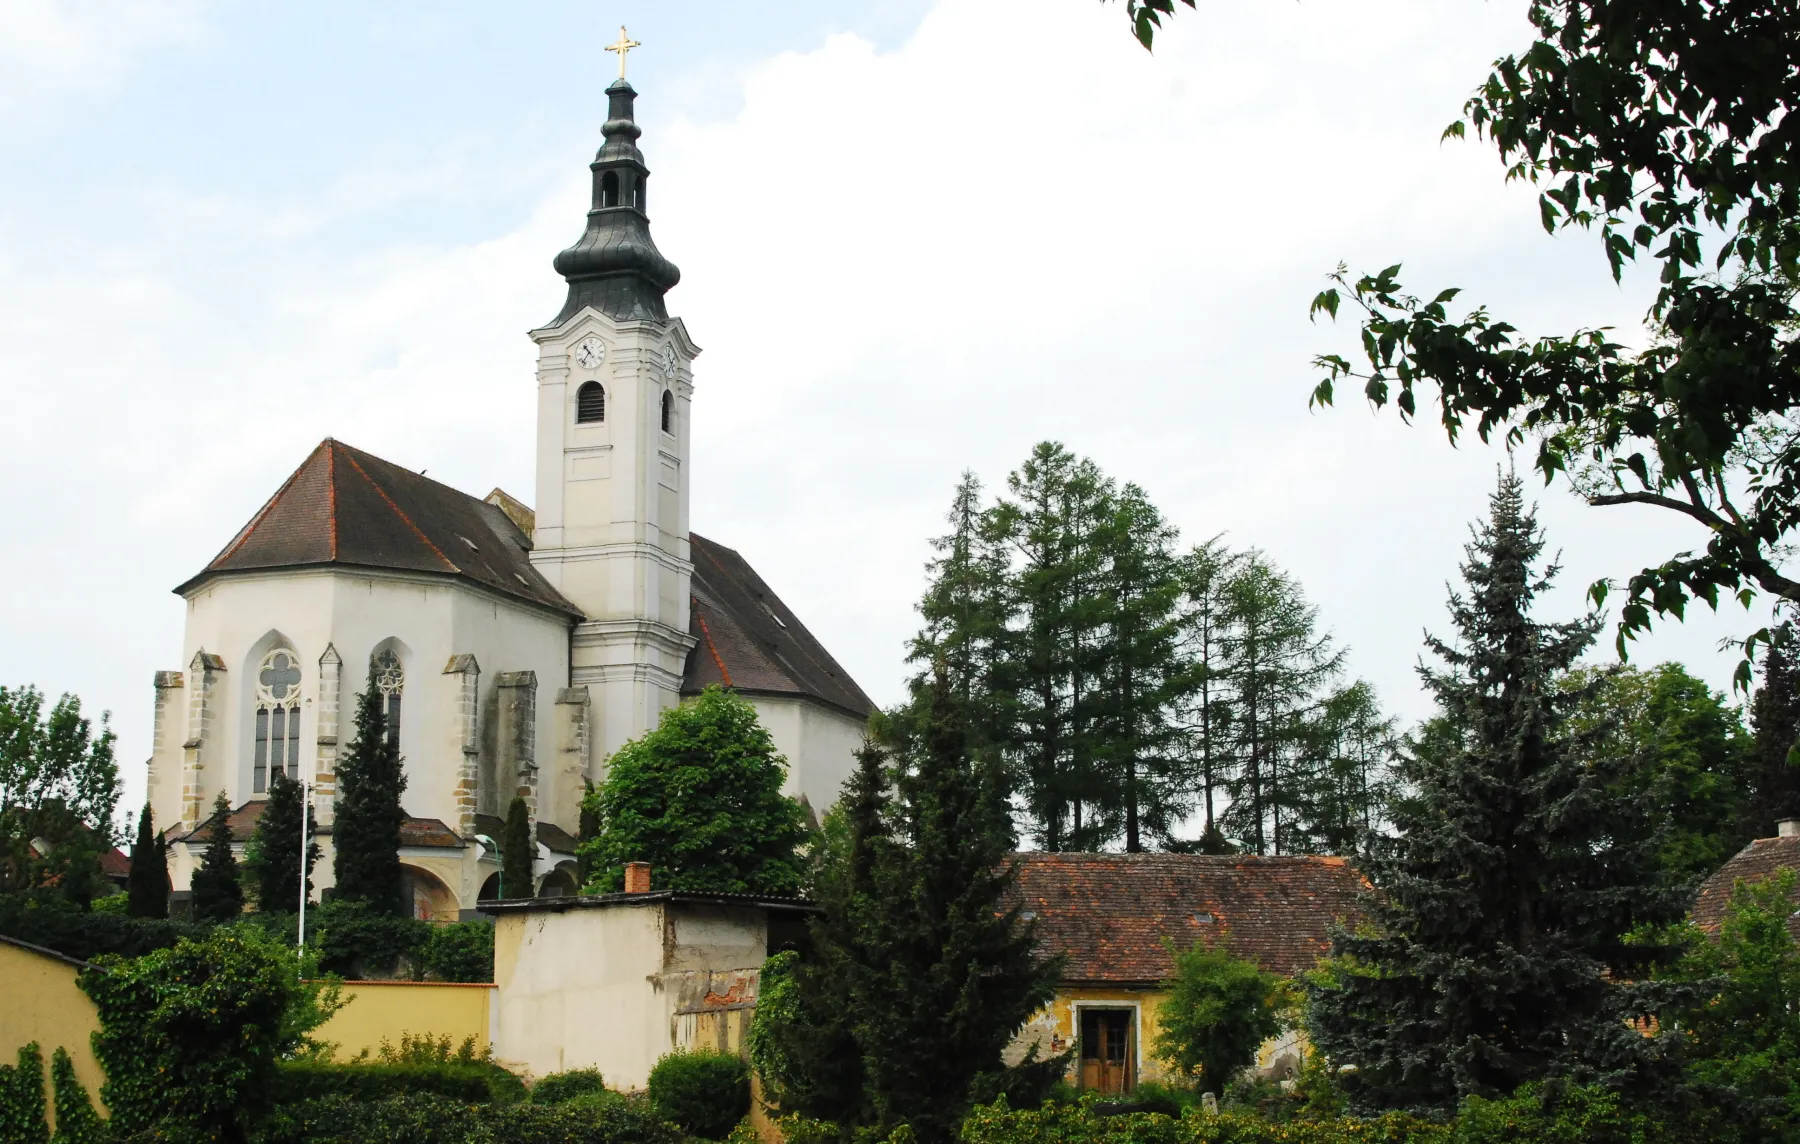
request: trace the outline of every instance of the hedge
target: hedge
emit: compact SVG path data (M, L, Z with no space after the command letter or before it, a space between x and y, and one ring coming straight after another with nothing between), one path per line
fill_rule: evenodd
M556 1104L471 1105L435 1096L415 1095L369 1102L334 1096L279 1108L255 1137L254 1144L490 1144L682 1144L681 1132L658 1118L646 1101L608 1093L591 1095Z
M112 913L82 912L66 906L47 905L18 894L0 894L0 935L49 949L68 957L86 961L107 953L133 958L174 945L184 937L202 937L206 927L169 919L136 918Z
M1178 1119L1157 1113L1138 1112L1104 1116L1092 1104L1048 1105L1036 1110L1010 1110L1003 1101L974 1109L960 1131L961 1144L1452 1144L1451 1127L1399 1114L1366 1120L1346 1117L1274 1123L1252 1112L1227 1109L1213 1115L1190 1113Z
M670 1054L660 1058L648 1077L648 1095L661 1114L696 1137L721 1140L750 1112L751 1094L749 1065L737 1056L716 1052L697 1051Z
M275 1083L275 1102L285 1105L336 1097L371 1103L405 1095L433 1095L468 1104L509 1104L523 1099L525 1092L522 1082L511 1073L493 1064L446 1062L410 1062L338 1063L293 1060L279 1065Z

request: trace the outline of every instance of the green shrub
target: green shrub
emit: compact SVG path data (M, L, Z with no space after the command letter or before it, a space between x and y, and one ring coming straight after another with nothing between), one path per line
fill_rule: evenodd
M487 983L493 981L494 949L494 928L492 923L473 921L433 926L422 950L422 967L429 978L448 982Z
M317 923L308 940L316 944L322 970L350 979L390 979L397 975L411 977L422 964L423 952L431 936L431 923L383 913L367 902L338 900L321 904L308 921Z
M84 912L58 900L12 893L0 894L0 934L83 961L109 953L132 958L173 946L183 938L202 937L205 927L164 918L136 918L109 912Z
M507 1071L491 1064L443 1062L425 1063L356 1062L346 1063L298 1061L281 1063L274 1080L274 1101L284 1105L337 1096L368 1102L415 1094L431 1094L469 1104L506 1103L519 1099L523 1086Z
M1211 1116L1192 1110L1179 1119L1156 1113L1098 1114L1093 1097L1072 1105L1047 1104L1035 1110L1011 1110L1004 1101L974 1108L958 1134L961 1144L1447 1144L1463 1144L1451 1135L1451 1127L1395 1113L1372 1119L1333 1117L1276 1124L1248 1110L1230 1109ZM1484 1138L1478 1144L1500 1144Z
M587 1068L566 1071L546 1076L532 1086L530 1098L535 1104L556 1104L593 1093L606 1091L602 1075L598 1069Z
M96 899L92 902L90 908L93 913L127 917L129 904L129 895L122 891Z
M18 1049L16 1065L0 1065L0 1144L40 1144L48 1138L42 1056L37 1042L32 1042Z
M72 1059L66 1049L58 1046L53 1055L51 1073L54 1097L55 1129L51 1144L105 1144L111 1138L107 1127L93 1108L89 1095L76 1075Z
M1197 1078L1201 1087L1222 1095L1230 1082L1255 1061L1257 1048L1282 1027L1284 1011L1289 1005L1289 987L1283 978L1261 971L1255 963L1234 956L1221 946L1196 945L1179 953L1170 942L1176 974L1167 985L1169 996L1157 1009L1159 1027L1153 1053L1179 1076Z
M703 1051L671 1054L660 1059L650 1073L647 1090L651 1101L664 1116L691 1134L713 1140L723 1139L750 1110L750 1075L748 1065L738 1057L723 1053Z
M681 1144L681 1133L658 1118L646 1100L610 1094L590 1094L557 1104L471 1105L431 1095L413 1095L366 1103L337 1095L279 1108L255 1138L255 1144L540 1144Z

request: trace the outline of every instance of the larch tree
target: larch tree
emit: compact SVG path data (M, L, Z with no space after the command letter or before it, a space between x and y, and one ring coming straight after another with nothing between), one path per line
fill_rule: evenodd
M1179 848L1210 853L1224 853L1230 846L1218 824L1218 809L1232 771L1231 735L1234 721L1223 642L1228 629L1229 603L1225 592L1241 560L1217 536L1199 545L1184 557L1179 570L1182 582L1180 654L1185 667L1184 686L1175 703L1174 717L1181 731L1189 784L1194 791L1194 805L1202 813L1199 839L1182 844Z
M382 695L372 667L366 687L357 700L354 737L337 764L337 790L333 823L334 869L338 900L365 902L380 915L405 916L410 912L403 898L399 851L405 814L400 800L407 786L397 741L388 732Z
M1359 1106L1447 1111L1468 1095L1496 1096L1548 1077L1610 1081L1630 1074L1661 1047L1630 1023L1654 1015L1651 970L1677 952L1655 936L1633 939L1634 931L1668 925L1683 916L1687 899L1661 876L1659 818L1651 800L1618 784L1619 772L1588 754L1568 723L1581 695L1557 683L1595 640L1598 617L1551 624L1533 618L1534 603L1556 571L1540 567L1543 541L1515 476L1505 475L1467 551L1462 589L1449 599L1456 640L1427 639L1441 666L1420 671L1438 706L1437 731L1401 763L1408 795L1392 804L1395 834L1379 841L1362 865L1380 895L1368 902L1368 925L1334 935L1334 961L1311 988L1308 1030Z
M243 912L244 898L237 861L233 852L229 818L231 807L225 792L220 790L215 799L201 862L190 879L191 902L195 919L206 922L223 922L235 919Z

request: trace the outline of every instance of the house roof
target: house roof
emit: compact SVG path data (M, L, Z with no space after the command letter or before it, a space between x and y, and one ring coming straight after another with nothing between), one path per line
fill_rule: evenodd
M811 698L861 719L875 710L872 701L738 552L696 534L689 536L693 566L690 632L698 641L686 660L682 694L696 694L712 683L746 693Z
M402 848L455 849L466 845L450 826L438 819L409 817L403 821L401 828L401 844ZM233 843L247 842L267 807L267 800L258 799L246 802L227 812L226 821ZM170 835L170 840L200 845L210 840L210 831L218 816L215 814L202 821L191 830Z
M1021 908L1034 914L1042 951L1067 955L1066 982L1150 983L1169 979L1174 965L1165 938L1181 948L1222 935L1228 950L1272 972L1292 976L1313 967L1329 950L1331 926L1359 917L1364 878L1344 858L1303 856L1264 857L1161 854L1089 854L1026 852L1017 855L1018 880L1014 891Z
M530 541L502 508L331 438L322 441L232 541L199 573L175 589L183 594L218 576L238 572L316 566L340 566L402 570L455 578L577 618L582 615L529 562Z
M820 907L800 897L726 892L667 890L655 890L641 893L613 893L598 895L563 895L525 899L485 900L478 904L479 910L489 913L563 912L589 909L647 905L661 903L757 907L773 912L806 915L820 912Z
M1765 880L1784 868L1800 870L1800 835L1788 835L1754 840L1704 882L1699 890L1692 912L1692 920L1708 933L1717 933L1737 880L1753 883ZM1787 919L1788 930L1800 943L1800 910ZM1795 891L1795 904L1800 907L1800 886Z

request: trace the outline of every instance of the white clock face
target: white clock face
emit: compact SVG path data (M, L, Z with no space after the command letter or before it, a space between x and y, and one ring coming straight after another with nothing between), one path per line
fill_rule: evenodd
M598 367L604 359L604 344L597 337L589 336L576 345L574 355L577 364L582 368L591 369Z
M662 356L664 371L672 377L676 367L677 357L675 352L672 346L665 346Z

